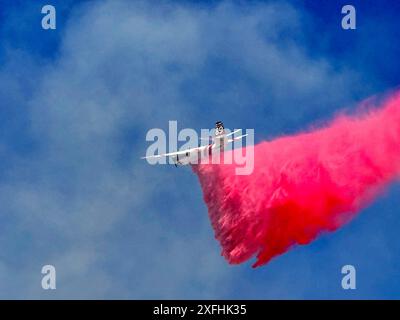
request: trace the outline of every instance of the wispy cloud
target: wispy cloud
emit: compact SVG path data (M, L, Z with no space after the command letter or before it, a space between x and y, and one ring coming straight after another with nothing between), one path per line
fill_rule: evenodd
M145 153L145 133L152 127L168 128L168 120L178 120L181 125L195 128L208 127L216 120L223 119L233 127L254 127L263 131L262 135L274 134L290 126L296 128L307 119L337 105L351 103L358 88L348 86L358 78L353 72L334 69L327 60L310 58L296 39L302 36L302 13L285 3L235 5L229 2L214 6L175 5L125 1L94 1L75 7L63 32L61 45L55 59L45 63L29 57L29 52L12 51L0 71L0 94L4 110L19 110L12 116L21 129L2 137L0 151L4 161L0 184L1 218L0 237L0 268L14 277L6 278L15 285L0 281L0 297L137 298L213 298L231 294L233 276L242 271L228 267L219 255L219 247L213 236L195 177L187 170L173 170L168 167L151 167L138 159ZM43 264L54 264L58 271L58 287L55 293L44 292L40 287L40 269ZM2 128L16 128L3 120Z

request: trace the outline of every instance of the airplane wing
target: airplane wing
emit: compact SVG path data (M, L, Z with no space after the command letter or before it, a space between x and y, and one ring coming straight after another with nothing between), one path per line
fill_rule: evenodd
M204 138L200 137L199 139L204 141L208 141L212 140L213 141L215 140L215 136L211 136L207 138ZM238 129L225 135L225 137L227 137L233 135L238 132L242 130L243 129Z
M227 137L233 135L238 132L242 130L243 129L236 129L238 130L234 130L234 131L227 134L224 136Z
M190 153L194 151L200 151L209 146L207 144L206 146L202 146L194 148L188 149L183 150L175 152L162 154L149 156L143 157L141 157L141 159L145 159L166 157L185 154L189 152Z
M248 136L248 134L244 134L246 135L243 135L236 137L232 139L229 139L227 142L229 143L234 141L239 140L245 137L246 136Z
M141 159L143 159L158 158L172 156L177 155L184 154L188 151L186 149L185 151L181 151L169 153L167 153L156 155L141 157Z

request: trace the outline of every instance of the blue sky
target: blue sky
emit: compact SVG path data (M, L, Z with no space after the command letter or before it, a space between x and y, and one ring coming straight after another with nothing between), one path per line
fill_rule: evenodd
M169 120L178 120L179 127L206 128L221 118L229 128L255 128L255 142L300 131L321 124L343 109L352 110L358 101L399 86L400 23L396 15L400 6L397 1L272 1L228 2L160 1L151 3L126 1L36 1L1 1L0 9L0 204L0 298L164 298L309 299L400 298L400 245L397 239L400 223L398 217L400 184L393 184L386 194L336 233L323 235L310 245L296 248L258 269L251 269L252 261L238 266L230 266L221 258L219 244L214 239L198 181L188 168L148 165L138 159L146 152L146 132L153 127L167 129ZM57 8L57 30L41 30L41 7L49 2ZM57 290L45 292L41 287L41 266L53 264L57 271ZM357 30L341 30L341 6L352 3L357 11ZM357 271L357 290L341 290L341 266L353 264Z

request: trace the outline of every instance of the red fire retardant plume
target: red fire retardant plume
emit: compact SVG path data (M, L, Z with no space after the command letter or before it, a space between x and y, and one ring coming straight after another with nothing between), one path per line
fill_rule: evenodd
M295 245L308 244L323 232L336 230L351 219L380 194L388 184L399 177L400 171L400 94L396 93L384 101L380 107L356 116L340 116L326 127L306 133L283 137L256 145L254 151L254 172L249 175L236 175L235 168L239 165L231 164L201 164L192 166L199 178L215 235L222 247L222 255L232 264L242 263L257 254L257 260L253 267L268 263L272 258L285 252Z

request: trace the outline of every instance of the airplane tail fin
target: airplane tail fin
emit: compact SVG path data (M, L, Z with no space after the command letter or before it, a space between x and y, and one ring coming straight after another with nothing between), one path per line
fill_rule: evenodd
M225 134L225 129L223 123L221 121L217 121L216 123L215 130L215 136L217 137Z
M217 121L216 123L215 130L215 142L216 146L220 148L220 149L224 148L226 138L225 129L223 124L221 121Z

